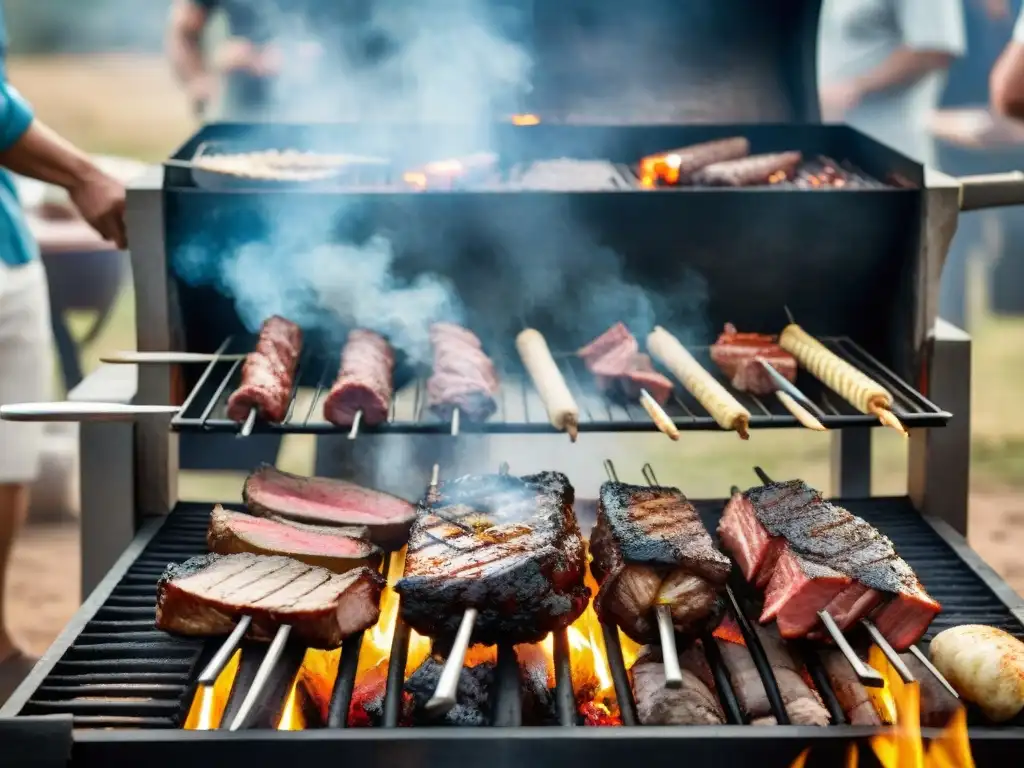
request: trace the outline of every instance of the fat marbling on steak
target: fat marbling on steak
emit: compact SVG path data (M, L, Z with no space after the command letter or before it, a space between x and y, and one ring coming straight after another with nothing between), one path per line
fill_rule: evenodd
M482 644L538 642L550 632L566 627L579 617L587 605L589 591L585 584L585 549L573 509L574 491L566 476L555 471L520 477L505 475L472 475L441 483L422 503L409 542L404 575L395 588L401 596L401 616L417 632L435 638L449 639L455 635L465 609L476 608L479 613L472 640Z
M350 570L341 575L280 556L267 557L245 553L229 555L206 554L168 567L158 583L155 627L170 633L191 636L221 636L229 634L244 615L253 618L246 637L269 642L281 625L291 625L293 637L313 648L336 649L345 638L374 625L379 615L379 603L384 580L377 572L365 567Z
M275 516L296 522L321 525L366 527L372 542L387 549L398 548L405 542L416 512L413 504L403 499L380 491L369 489L347 481L320 477L305 477L284 472L265 464L247 478L243 487L243 499L248 509L254 514L264 516Z
M695 508L677 488L640 486L608 481L601 486L596 523L590 538L591 567L600 588L594 602L599 619L617 626L639 643L655 642L659 636L654 608L659 605L668 606L677 632L692 636L716 625L723 608L721 596L731 568L730 560L716 549Z
M368 529L309 525L272 517L260 517L240 512L226 510L217 504L211 515L207 536L209 552L223 555L243 553L286 556L309 565L325 568L338 574L362 566L378 569L382 556L381 550L370 542Z

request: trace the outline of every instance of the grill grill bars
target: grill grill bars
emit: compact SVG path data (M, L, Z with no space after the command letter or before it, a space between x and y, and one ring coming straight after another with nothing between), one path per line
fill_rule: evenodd
M203 372L171 425L179 431L238 432L242 425L226 418L226 399L239 384L241 361L221 359L220 355L252 349L252 340L240 343L228 337ZM282 433L349 433L325 421L322 416L323 401L339 369L339 353L323 356L307 350L300 361L295 381L316 382L305 392L294 386L286 418L281 424L256 423L255 431ZM640 403L615 403L597 393L592 384L593 378L574 355L558 355L557 361L580 408L579 431L657 431L653 422ZM821 340L829 349L889 389L894 398L894 413L909 427L942 427L951 417L847 337ZM546 410L533 385L519 374L504 373L495 415L484 424L472 424L463 419L458 428L463 432L512 433L553 433ZM427 372L419 371L404 384L398 380L387 423L374 427L361 427L364 432L439 434L452 432L452 422L440 420L428 407L426 393ZM828 428L880 425L876 417L859 412L802 370L797 385L810 398L815 416ZM719 429L714 420L690 394L677 385L664 410L678 428L696 430ZM800 427L795 417L773 397L764 398L733 391L734 396L752 413L751 428ZM705 347L690 350L709 372L717 371Z

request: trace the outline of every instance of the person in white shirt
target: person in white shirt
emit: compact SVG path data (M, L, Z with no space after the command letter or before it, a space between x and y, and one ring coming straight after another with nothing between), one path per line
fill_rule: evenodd
M819 88L823 120L830 122L846 122L925 165L936 165L934 142L927 127L929 116L938 106L949 66L955 58L965 53L965 28L962 0L824 0L822 6L818 59Z
M993 110L1000 114L1024 120L1024 6L1022 8L1016 22L1011 39L993 68L990 79L990 100Z

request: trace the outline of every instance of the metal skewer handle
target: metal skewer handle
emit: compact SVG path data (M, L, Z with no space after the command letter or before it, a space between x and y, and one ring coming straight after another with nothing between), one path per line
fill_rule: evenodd
M246 355L242 354L233 354L223 355L211 353L170 352L148 351L117 351L101 357L101 362L109 364L152 364L156 365L165 364L207 363L215 361L233 361L245 359Z
M24 403L0 406L0 419L8 421L35 422L81 422L104 421L130 421L139 417L164 415L173 416L179 412L179 406L161 405L132 405L117 403L56 401L54 402Z
M426 709L428 715L436 717L447 713L457 702L457 695L458 685L478 613L477 609L469 608L464 612L460 625L448 656L446 660L433 697L427 702Z

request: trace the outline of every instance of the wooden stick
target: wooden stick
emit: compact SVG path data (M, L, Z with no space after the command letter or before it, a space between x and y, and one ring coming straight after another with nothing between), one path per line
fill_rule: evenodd
M895 430L905 437L909 437L909 434L903 425L892 411L879 405L872 405L870 409L872 413L878 417L882 424Z
M574 416L571 416L566 419L565 428L569 436L572 443L576 443L579 432L577 420Z
M809 429L817 431L827 431L826 427L812 414L787 393L777 389L776 394L778 399L803 426Z
M101 356L100 361L107 364L131 364L135 365L150 364L158 365L200 363L208 363L214 361L232 361L244 359L246 354L231 354L219 355L215 353L204 353L143 351L118 351Z
M650 394L646 389L641 389L640 396L640 403L651 418L658 429L674 441L678 441L680 437L680 433L678 429L659 403Z

